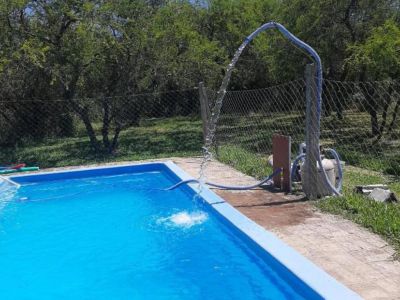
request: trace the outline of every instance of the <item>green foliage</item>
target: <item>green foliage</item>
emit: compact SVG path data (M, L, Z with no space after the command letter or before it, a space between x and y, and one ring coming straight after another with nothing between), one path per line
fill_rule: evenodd
M60 110L52 111L50 106L38 105L40 120L35 123L34 128L22 128L20 120L28 118L28 113L35 109L32 105L21 110L9 108L6 113L0 113L0 122L7 123L6 141L15 144L7 138L13 134L8 128L17 128L27 136L45 137L51 135L73 135L73 118L78 116L86 125L86 130L93 149L113 152L115 147L105 133L101 139L93 134L93 121L84 102L75 100L89 97L99 99L103 106L104 131L117 138L120 132L136 124L140 113L128 117L122 113L106 114L110 111L119 112L124 110L124 104L117 101L110 102L105 100L116 96L190 88L202 81L210 88L217 89L224 74L226 65L244 38L262 24L271 20L279 21L295 34L313 46L321 55L324 67L324 75L329 78L340 79L362 72L365 78L381 79L396 78L399 74L399 59L397 54L399 46L399 10L396 1L347 0L333 1L303 0L267 0L149 1L145 0L133 1L88 1L62 0L44 1L8 0L0 3L0 100L62 99L71 103L72 111ZM302 77L305 64L311 61L275 32L258 36L244 52L232 77L229 89L247 89L264 87L290 79ZM369 99L372 118L379 110L380 102L375 99ZM371 120L373 134L378 135L377 118ZM54 127L46 132L44 124L53 123Z
M369 79L376 80L397 78L400 74L400 27L392 20L387 20L383 25L373 29L369 37L364 42L355 44L349 47L348 49L351 54L349 58L346 61L353 77L363 73L366 73Z
M282 4L282 9L276 12L276 18L290 29L295 34L315 48L321 57L326 78L342 79L346 77L347 70L344 67L344 63L347 56L346 49L355 43L364 41L372 29L383 24L386 19L398 16L398 10L394 8L394 1L389 0L381 1L362 0L356 1L349 0L329 1L307 0L285 0ZM290 65L292 69L287 69L290 75L299 74L304 68L297 61L304 61L303 55L294 54L292 49L286 47L281 49L276 59L280 62Z
M251 33L262 24L272 20L274 11L278 8L278 1L274 0L262 1L230 0L208 0L207 9L203 15L201 23L201 30L209 40L216 41L221 49L224 50L228 57L232 58L239 45L243 42L244 38ZM270 49L270 37L266 34L259 36L246 48L237 64L232 77L230 85L230 89L244 89L262 87L269 85L272 81L270 74L271 61L266 53L266 49Z
M221 66L218 64L226 61L226 54L219 48L217 43L210 40L199 32L199 27L200 17L196 8L192 5L188 3L176 2L170 4L160 8L154 18L151 27L151 31L147 41L151 50L152 63L146 73L146 76L142 82L144 87L155 86L162 89L169 89L186 88L195 86L201 81L206 80L208 84L214 86L219 83Z
M295 0L258 0L254 1L236 0L209 0L201 4L191 1L166 1L159 6L145 1L18 1L14 0L0 5L0 20L2 27L0 53L1 66L13 59L15 67L22 64L27 71L47 73L54 88L43 94L43 98L59 97L65 85L71 89L79 73L77 94L85 97L89 93L104 93L104 82L110 83L109 75L116 66L125 74L125 83L118 86L131 92L191 87L201 80L206 82L209 87L217 87L226 64L244 38L263 23L272 20L280 21L290 30L316 48L323 60L326 75L331 78L341 78L345 75L344 63L350 54L354 63L349 64L349 73L363 62L371 66L371 70L377 77L386 76L387 72L376 73L376 65L381 65L382 57L392 57L385 65L395 62L397 27L398 10L391 0L379 1L364 0L360 1L343 0L339 1ZM307 61L301 52L297 51L276 33L260 35L244 53L232 82L232 88L254 88L291 78L302 76L303 66ZM96 79L96 86L91 79Z

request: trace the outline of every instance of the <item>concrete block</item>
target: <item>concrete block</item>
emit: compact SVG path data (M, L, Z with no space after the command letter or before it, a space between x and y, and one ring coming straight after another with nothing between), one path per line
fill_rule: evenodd
M369 193L369 197L376 201L381 202L386 202L397 201L396 196L389 190L384 189L380 188L374 188L370 194Z

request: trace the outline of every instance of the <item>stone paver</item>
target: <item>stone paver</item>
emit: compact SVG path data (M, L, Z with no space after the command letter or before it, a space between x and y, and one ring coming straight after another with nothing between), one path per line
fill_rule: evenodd
M394 259L395 251L388 243L378 236L352 222L341 217L319 212L310 204L298 197L289 196L282 193L274 193L260 189L242 192L225 191L214 189L215 192L243 213L268 230L274 232L279 238L344 284L366 299L400 299L400 262ZM254 179L239 172L230 167L217 162L211 162L206 172L207 180L220 183L241 185L255 183ZM196 158L173 159L180 167L193 176L197 177L200 159Z

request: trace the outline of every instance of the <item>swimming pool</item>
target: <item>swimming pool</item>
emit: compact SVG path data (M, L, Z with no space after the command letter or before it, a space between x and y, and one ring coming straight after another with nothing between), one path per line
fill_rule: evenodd
M10 199L3 199L0 214L0 299L323 299L357 299L358 296L281 242L274 236L244 216L208 189L202 189L201 199L195 197L197 185L184 186L173 191L162 191L165 187L190 177L171 162L92 168L30 175L12 176L12 180L22 185Z

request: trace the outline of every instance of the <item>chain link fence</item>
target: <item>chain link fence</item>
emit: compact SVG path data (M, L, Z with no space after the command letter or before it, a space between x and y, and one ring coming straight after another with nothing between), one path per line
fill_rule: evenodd
M8 100L0 101L0 165L21 162L48 167L78 164L109 160L125 160L164 157L196 155L201 155L202 138L199 95L198 88L185 90L126 96L89 98L65 100Z
M334 147L340 152L342 157L348 164L370 170L380 172L384 174L400 176L400 123L399 119L400 93L400 85L398 81L375 82L347 82L325 81L324 95L325 105L322 118L321 129L321 144Z
M136 95L64 100L21 100L17 99L0 100L0 164L21 162L47 167L82 164L100 161L141 159L180 156L201 156L204 129L202 121L199 88L185 90ZM323 84L323 102L321 122L321 146L336 149L346 163L346 173L355 171L375 176L369 183L375 183L376 176L386 182L399 182L400 170L400 83L396 81L372 82L344 82L325 80ZM224 100L213 147L215 158L253 176L261 178L271 172L267 157L272 153L272 137L275 133L292 136L292 157L297 156L297 146L305 139L306 83L301 79L268 88L242 91L228 91ZM212 110L215 91L204 90L209 100L207 112Z
M400 84L396 81L372 82L344 82L323 80L323 103L321 115L320 142L322 148L333 148L337 150L346 164L347 186L359 184L390 183L399 188L400 166L400 123L399 119L400 101ZM292 139L292 159L298 154L298 145L305 141L306 114L306 81L301 79L263 89L240 91L230 91L226 94L217 128L214 151L218 159L256 177L261 178L271 173L271 168L267 158L272 154L272 135L277 134L289 135Z

